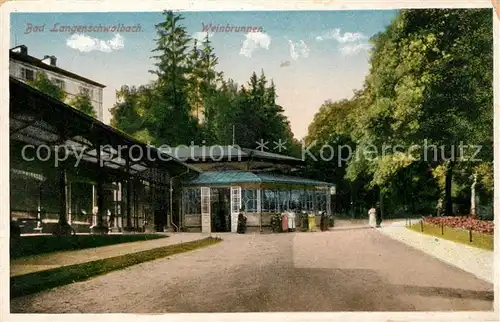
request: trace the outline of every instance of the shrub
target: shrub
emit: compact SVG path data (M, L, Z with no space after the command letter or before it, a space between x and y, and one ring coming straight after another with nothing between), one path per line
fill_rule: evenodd
M273 232L282 232L282 221L281 214L277 213L272 213L274 214L271 214L270 222L271 228Z
M484 220L488 220L492 221L494 218L493 205L491 204L487 204L489 205L479 206L477 210L477 215L478 219Z

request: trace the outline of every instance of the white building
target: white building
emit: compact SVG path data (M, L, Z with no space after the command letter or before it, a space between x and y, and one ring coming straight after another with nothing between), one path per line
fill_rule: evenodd
M67 94L66 103L70 101L77 95L81 93L87 93L90 97L96 113L98 120L103 121L103 89L106 86L91 80L56 66L56 57L47 55L41 59L28 55L28 49L24 44L10 49L10 59L9 70L10 76L14 77L24 82L34 80L37 72L44 71L50 79L64 90Z

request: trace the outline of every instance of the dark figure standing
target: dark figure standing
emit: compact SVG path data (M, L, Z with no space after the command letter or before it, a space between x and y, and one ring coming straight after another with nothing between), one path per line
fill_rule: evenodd
M381 208L379 203L377 203L376 206L376 226L379 227L380 227L382 220Z
M239 213L238 217L237 232L237 233L244 234L246 230L246 224L247 218L242 214L244 213Z
M115 214L112 211L109 217L108 223L108 227L110 227L110 228L114 227Z
M321 231L325 231L328 230L327 225L326 219L326 215L325 212L321 211L320 214L321 218L320 216L320 229Z

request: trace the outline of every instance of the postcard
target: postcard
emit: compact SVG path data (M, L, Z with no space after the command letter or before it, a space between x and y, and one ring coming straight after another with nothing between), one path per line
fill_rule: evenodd
M151 0L141 4L50 2L45 8L32 1L7 2L1 6L6 33L4 42L5 98L9 137L3 193L10 226L5 277L6 321L39 319L48 314L56 320L88 318L108 320L126 313L125 319L204 319L226 320L264 319L364 321L463 320L492 320L498 310L497 242L499 194L494 188L499 157L494 141L500 134L493 112L498 108L499 21L492 2L434 2L423 5L368 1L363 4L337 0L279 4L212 2L181 3L171 7Z

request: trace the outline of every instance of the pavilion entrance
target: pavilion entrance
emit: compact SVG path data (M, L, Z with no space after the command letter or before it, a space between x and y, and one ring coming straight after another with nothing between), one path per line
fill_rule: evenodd
M211 232L231 232L231 215L230 188L218 188L210 188L211 210Z

